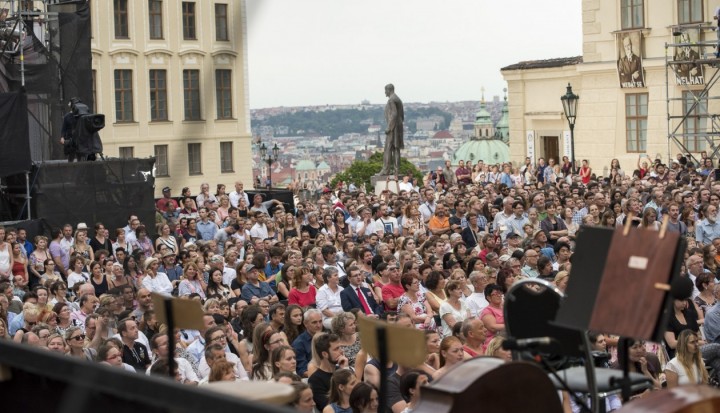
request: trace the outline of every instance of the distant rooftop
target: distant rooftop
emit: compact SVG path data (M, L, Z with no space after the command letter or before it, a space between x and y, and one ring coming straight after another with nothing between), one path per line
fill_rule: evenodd
M550 59L538 60L524 61L501 68L501 71L533 69L559 67L579 64L583 62L583 56L576 56L574 57L556 58Z

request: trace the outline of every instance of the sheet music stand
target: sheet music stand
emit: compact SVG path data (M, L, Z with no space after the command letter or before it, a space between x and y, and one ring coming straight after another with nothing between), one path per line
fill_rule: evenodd
M629 338L641 339L658 342L662 340L666 326L673 297L669 294L670 284L674 277L678 277L684 254L685 243L677 232L667 232L667 215L659 232L640 228L630 228L631 217L627 217L625 227L615 229L592 227L583 228L578 235L571 276L566 292L567 296L561 305L556 318L555 324L583 331L590 330L619 335L624 338L617 355L624 360L622 394L624 401L629 399L632 385L629 375L627 358Z
M582 228L578 236L576 250L573 257L572 273L577 275L570 278L566 292L566 297L559 309L555 323L563 326L580 330L590 330L650 341L658 342L662 340L672 299L669 293L669 285L673 278L678 276L686 245L677 232L652 231L639 228L620 228L615 230L596 227Z
M378 397L381 412L386 409L387 392L387 365L390 360L400 365L411 367L421 365L426 359L425 335L423 331L413 328L406 328L360 315L358 319L358 326L362 347L371 355L378 358L380 367L380 387Z
M169 376L174 379L175 361L175 335L174 331L175 327L200 330L204 328L202 320L203 312L199 302L193 300L167 297L156 293L151 293L154 308L158 322L167 324L168 345L169 351L168 355L169 371Z

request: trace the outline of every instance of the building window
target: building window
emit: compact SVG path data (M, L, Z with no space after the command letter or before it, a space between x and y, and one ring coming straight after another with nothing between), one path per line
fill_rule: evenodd
M622 29L627 29L644 28L644 0L621 0L621 15Z
M182 2L182 8L183 30L183 38L186 40L196 40L196 27L195 2Z
M119 147L119 157L122 159L126 159L133 158L134 156L134 147Z
M707 97L700 98L701 91L683 91L683 113L688 114L683 123L683 133L685 134L683 143L689 152L699 152L706 149L705 145L706 141L704 134L707 132L707 120L708 110Z
M190 175L197 175L202 174L201 163L201 143L189 143L188 146L188 166Z
M168 159L168 145L154 145L154 154L156 159L155 168L156 172L155 173L157 177L165 177L169 176Z
M220 155L221 169L221 173L234 172L233 157L233 142L220 142Z
M200 100L199 77L199 70L183 70L184 96L185 120L201 120L200 109Z
M217 112L217 119L232 119L232 96L231 87L232 83L231 79L233 74L231 70L220 69L216 71L216 90Z
M149 35L150 39L163 39L162 9L162 0L149 0L148 4L149 10Z
M97 113L97 102L96 81L96 70L93 69L91 72L92 76L92 99L93 99L92 104L92 108L93 113Z
M115 70L115 100L116 122L131 122L134 120L133 111L133 101L132 78L132 70Z
M640 94L628 94L625 96L626 112L626 148L628 152L645 152L647 143L647 129L648 107L648 94L642 93Z
M167 72L166 70L150 70L149 73L150 101L150 115L151 121L164 121L168 120L167 101L167 84L166 80Z
M681 24L694 23L698 23L703 21L703 0L678 0L678 23Z
M115 38L120 38L124 39L129 38L128 17L128 0L114 0L114 24Z
M228 41L229 39L228 31L227 4L215 4L215 17L216 39L218 41Z

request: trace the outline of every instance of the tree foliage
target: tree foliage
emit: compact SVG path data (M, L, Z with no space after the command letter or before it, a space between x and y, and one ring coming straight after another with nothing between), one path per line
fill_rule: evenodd
M368 160L357 160L352 163L350 167L343 172L337 174L330 183L332 187L336 187L341 180L346 186L350 183L353 183L360 188L363 184L368 191L372 191L371 177L379 173L382 168L383 162L383 152L376 152ZM406 159L401 157L400 168L401 173L400 176L404 176L406 174L410 174L422 183L422 174L418 168Z

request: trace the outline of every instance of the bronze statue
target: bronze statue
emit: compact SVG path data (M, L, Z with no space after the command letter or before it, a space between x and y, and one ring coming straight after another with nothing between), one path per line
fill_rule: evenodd
M385 95L389 98L385 108L386 130L386 138L384 150L383 167L378 175L388 175L392 173L399 176L400 170L400 150L404 149L403 130L404 113L403 104L399 97L395 94L393 85L389 84L385 86Z

